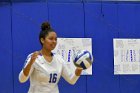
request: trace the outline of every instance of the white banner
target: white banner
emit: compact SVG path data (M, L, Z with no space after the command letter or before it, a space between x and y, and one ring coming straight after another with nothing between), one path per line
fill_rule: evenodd
M72 70L70 71L75 71L75 67L76 68L74 64L73 63L73 57L76 52L80 50L87 50L92 53L92 39L90 38L58 38L57 43L57 45L53 52L58 54L61 55L68 65L70 67L68 68ZM82 75L92 75L92 65L91 67L85 70L83 70Z
M113 40L114 46L114 74L117 74L115 75L120 74L140 74L140 39L115 39Z

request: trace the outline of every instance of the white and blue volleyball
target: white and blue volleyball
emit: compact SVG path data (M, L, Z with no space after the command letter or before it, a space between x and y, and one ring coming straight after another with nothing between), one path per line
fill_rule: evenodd
M75 66L77 67L81 67L81 68L85 69L89 68L92 64L93 62L93 58L92 54L88 51L87 50L84 50L80 51L75 55L73 59L75 59L73 61Z

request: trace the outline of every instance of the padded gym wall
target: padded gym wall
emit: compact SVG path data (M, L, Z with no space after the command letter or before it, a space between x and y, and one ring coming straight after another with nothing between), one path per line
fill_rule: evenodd
M130 93L134 92L135 93L139 93L140 89L139 90L140 82L140 75L124 75L122 76L118 75L114 76L113 71L114 67L113 60L113 38L140 38L140 17L139 19L140 13L140 3L129 3L121 2L117 3L113 2L93 2L93 0L48 0L49 3L44 2L47 0L35 0L36 1L29 0L29 2L20 2L20 0L12 0L12 3L2 0L4 2L0 2L0 27L1 35L0 40L1 44L0 49L2 51L0 59L1 64L0 67L0 71L1 75L0 80L1 85L0 89L0 93L27 93L29 86L29 82L22 84L20 84L18 80L18 76L24 64L24 62L28 54L37 50L41 49L38 38L38 35L40 31L40 24L48 19L52 26L57 33L59 37L79 37L77 38L85 37L89 37L93 39L93 53L94 57L93 72L93 76L81 76L80 78L74 86L70 85L62 78L59 83L60 93Z
M92 93L92 91L96 93L119 93L119 76L114 76L113 73L113 39L114 37L118 37L117 24L117 5L115 4L109 3L111 4L104 3L106 4L94 3L86 3L85 6L85 25L86 29L85 34L86 37L92 37L93 39L93 52L94 58L93 71L93 75L87 77L87 93Z
M13 58L11 57L13 57L12 42L11 25L12 25L11 22L11 7L10 3L0 3L0 33L1 31L0 36L1 34L0 39L0 44L1 42L0 49L1 53L0 57L1 55L0 60L0 85L1 83L0 88L0 93L13 93L13 66L12 62Z

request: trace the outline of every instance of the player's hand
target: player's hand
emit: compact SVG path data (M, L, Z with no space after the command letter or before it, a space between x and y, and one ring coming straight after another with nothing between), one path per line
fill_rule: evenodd
M80 76L82 72L83 68L77 67L75 71L75 75L78 76Z
M39 51L36 51L32 54L31 61L30 61L32 65L35 61L37 57L40 53Z

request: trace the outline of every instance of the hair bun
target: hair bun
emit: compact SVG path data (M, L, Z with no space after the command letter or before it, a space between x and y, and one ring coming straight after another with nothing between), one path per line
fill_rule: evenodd
M43 24L42 22L41 29L44 30L51 29L50 24L49 22L44 22Z

